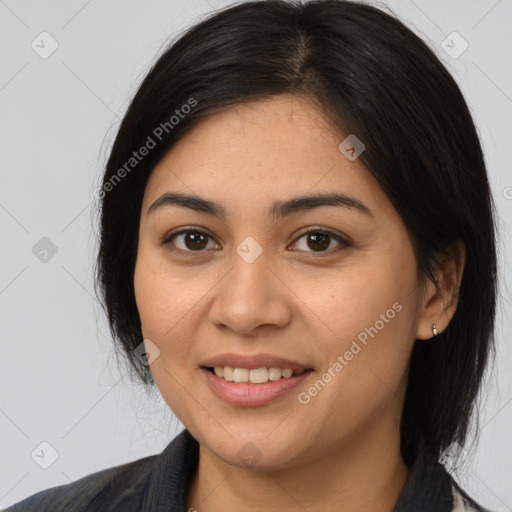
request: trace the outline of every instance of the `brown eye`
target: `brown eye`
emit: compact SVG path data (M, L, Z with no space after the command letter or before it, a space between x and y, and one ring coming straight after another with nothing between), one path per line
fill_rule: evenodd
M305 239L305 244L303 243L299 250L303 250L307 252L315 252L317 253L332 252L349 246L350 244L340 236L329 231L311 230L299 236L295 245L300 245L299 240ZM332 245L333 240L339 245L331 251L327 249Z
M319 233L321 234L307 234L307 242L308 246L315 251L318 250L324 250L328 248L330 244L330 235Z
M195 230L185 230L166 238L163 243L165 244L172 243L177 249L188 252L201 251L207 247L209 239L213 240L208 234Z

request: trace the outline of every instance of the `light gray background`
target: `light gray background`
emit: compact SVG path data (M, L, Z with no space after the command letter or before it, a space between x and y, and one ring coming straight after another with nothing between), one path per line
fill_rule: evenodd
M93 190L97 186L116 128L137 86L165 42L213 10L231 3L211 0L163 1L40 1L0 0L0 213L1 239L0 285L1 339L0 378L0 509L40 490L72 481L92 472L160 452L182 427L159 395L152 401L116 368L106 322L93 294L92 269L96 239ZM481 136L500 218L501 297L498 318L498 354L496 370L489 378L481 409L481 429L478 447L466 447L470 455L457 477L475 498L496 511L512 511L512 396L511 303L506 284L510 279L511 219L512 207L511 138L512 90L512 0L449 1L399 0L372 3L389 8L430 44L450 70L467 97ZM48 59L41 58L30 46L43 30L49 32L60 46ZM30 455L45 440L58 452L58 459L47 469L42 469ZM456 30L470 45L456 60L444 53L442 42ZM44 264L31 251L42 237L49 237L59 251Z

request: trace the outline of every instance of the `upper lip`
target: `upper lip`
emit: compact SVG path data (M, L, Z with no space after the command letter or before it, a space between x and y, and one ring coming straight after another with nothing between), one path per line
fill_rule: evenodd
M252 356L232 353L226 353L217 355L202 362L200 366L207 367L223 367L227 366L237 368L254 369L264 367L268 368L272 367L284 369L291 369L295 371L306 369L311 369L312 367L306 364L302 364L296 361L292 361L283 357L266 353L251 355Z

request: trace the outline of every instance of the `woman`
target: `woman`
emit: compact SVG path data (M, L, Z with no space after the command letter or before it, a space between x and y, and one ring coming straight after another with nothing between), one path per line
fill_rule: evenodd
M464 444L487 361L492 352L496 294L496 260L494 212L481 146L467 104L454 80L427 45L398 20L376 8L354 2L323 0L303 3L275 0L247 2L221 10L189 30L158 59L138 90L119 128L97 196L101 199L101 226L96 278L114 337L136 377L157 389L186 428L162 453L89 475L73 483L42 491L7 510L131 511L316 510L390 512L484 510L460 488L440 462L444 453Z

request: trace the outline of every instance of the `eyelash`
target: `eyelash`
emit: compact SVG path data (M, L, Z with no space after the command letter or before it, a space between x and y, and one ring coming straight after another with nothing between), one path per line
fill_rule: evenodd
M305 252L313 254L313 257L325 257L351 246L351 243L336 233L327 228L319 227L321 228L314 228L300 234L293 243L294 244L299 240L307 235L314 233L315 234L320 234L327 235L333 238L342 245L337 248L319 252L311 251L302 251L298 250L298 252ZM186 228L175 233L171 233L165 236L161 241L161 245L168 246L174 238L180 235L192 232L205 235L211 239L214 240L212 236L205 232L195 228ZM199 253L205 253L204 249L195 251L180 249L175 247L171 250L187 255L185 256L194 256Z

